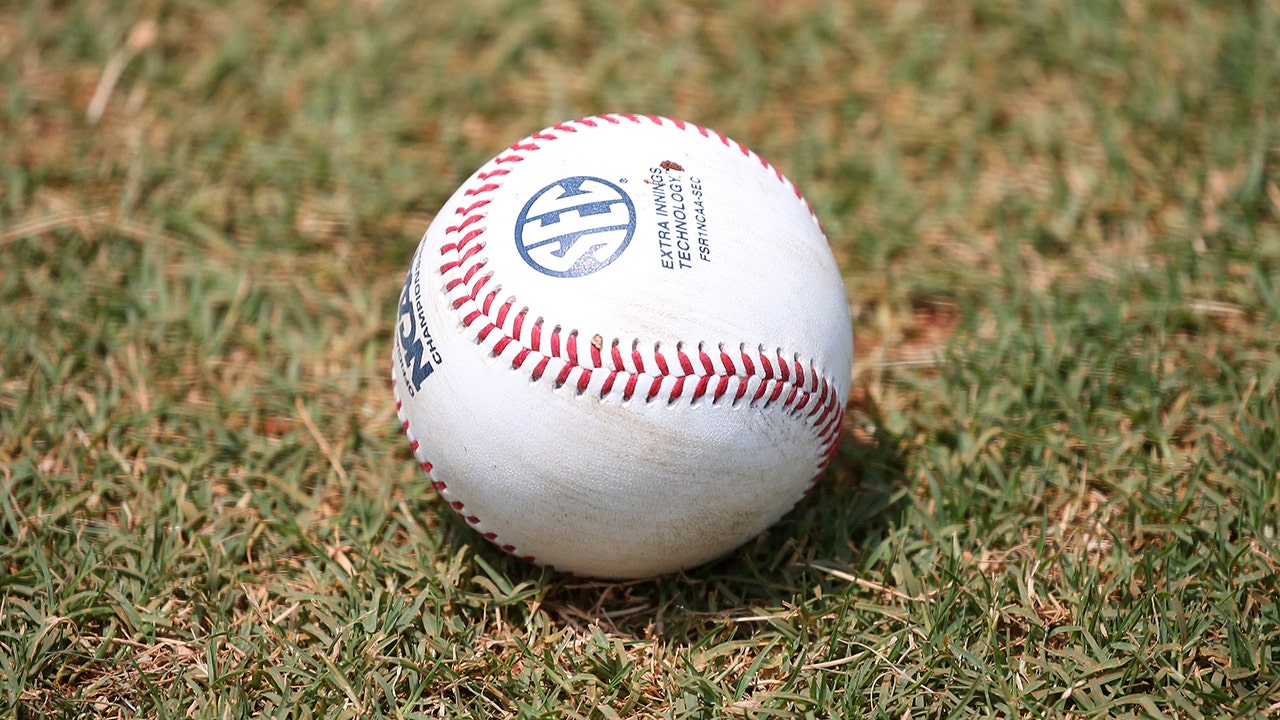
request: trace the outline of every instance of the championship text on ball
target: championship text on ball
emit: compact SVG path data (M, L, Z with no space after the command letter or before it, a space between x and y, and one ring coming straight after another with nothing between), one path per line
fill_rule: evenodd
M414 269L409 273L402 291L399 308L398 339L401 350L402 371L405 377L408 390L411 395L416 394L423 383L443 360L430 333L421 296L421 286L417 281L417 273Z

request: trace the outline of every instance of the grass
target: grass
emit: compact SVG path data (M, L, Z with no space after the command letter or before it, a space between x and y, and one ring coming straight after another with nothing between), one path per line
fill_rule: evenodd
M1280 6L1272 0L1233 4L968 0L945 2L464 3L33 0L0 7L0 634L0 715L13 718L58 717L1269 717L1280 713ZM657 112L707 124L751 145L799 182L824 222L850 288L858 350L848 431L828 480L774 529L717 564L653 582L604 583L557 576L502 555L453 518L414 465L394 420L387 370L396 298L411 251L435 209L476 166L510 142L551 122L612 109Z

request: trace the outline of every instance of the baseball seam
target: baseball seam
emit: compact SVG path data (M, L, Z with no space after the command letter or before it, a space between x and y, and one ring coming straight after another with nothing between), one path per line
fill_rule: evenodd
M673 349L656 342L651 349L636 338L629 343L595 334L587 338L577 330L547 323L512 296L504 298L484 255L485 209L511 168L547 143L601 124L652 123L698 133L755 160L793 193L812 216L812 210L796 186L777 169L747 147L715 131L694 124L652 115L617 114L588 117L559 124L520 140L489 162L462 193L467 200L453 211L461 218L446 228L439 269L448 305L458 314L460 323L492 358L507 361L511 369L528 371L530 382L551 381L556 390L567 387L577 394L597 393L601 399L615 395L623 402L687 401L765 408L780 404L790 415L803 418L814 432L820 457L805 494L823 474L836 448L844 411L835 382L797 354L788 357L780 348L755 347L676 343ZM484 528L484 524L435 472L404 413L400 390L393 377L397 414L414 455L436 489L455 512L499 548L532 563L538 560Z

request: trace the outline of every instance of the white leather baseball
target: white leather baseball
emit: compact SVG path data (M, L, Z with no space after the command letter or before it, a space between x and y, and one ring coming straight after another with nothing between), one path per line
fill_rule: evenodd
M836 444L849 385L852 354L851 322L842 280L818 222L792 182L741 144L699 126L654 116L607 115L558 124L516 143L478 170L443 207L419 244L402 293L393 359L393 382L400 419L416 458L444 499L484 537L518 557L582 575L613 578L645 577L688 568L721 556L767 528L799 501L825 468Z

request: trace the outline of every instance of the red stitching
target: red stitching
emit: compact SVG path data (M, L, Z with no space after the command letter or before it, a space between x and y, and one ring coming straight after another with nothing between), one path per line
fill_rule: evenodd
M683 393L684 383L688 376L678 376L668 396L668 403L674 403Z
M655 349L655 359L660 375L671 375L666 360L662 354Z
M703 375L697 385L693 394L693 400L696 400L704 396L707 390L712 375Z
M459 258L457 262L460 266L485 247L483 243L477 243L466 250ZM458 245L456 249L461 250L463 242L468 238L464 238ZM479 232L483 232L483 228L478 228Z
M562 386L566 383L571 372L575 366L571 364L565 364L565 365L555 380L555 384L557 387Z
M759 400L766 392L768 386L768 382L761 382L755 394L751 400L753 403Z
M818 432L819 437L823 437L823 430L826 426L825 424L833 411L833 404L829 403L825 403L820 406L822 410L818 417L811 421L810 425L819 429Z
M457 232L476 222L481 220L482 216L478 214L466 216L463 221L457 225L451 226L446 229L446 233L452 233Z
M799 387L792 385L789 393L786 399L783 403L784 407L788 407L792 405L798 395L800 391Z
M535 381L540 380L543 375L550 360L550 357L542 357L531 373L531 379Z
M781 395L784 389L787 385L783 382L777 382L775 385L775 389L766 402L766 405L774 403Z
M814 409L809 413L808 418L812 418L826 406L830 390L831 391L829 383L825 381L821 384L820 393L818 396L818 401L815 405Z
M457 249L460 250L474 239L484 232L484 227L476 228L467 233L456 245ZM483 245L476 246L482 248Z
M810 402L814 397L812 394L797 387L794 392L799 399L792 407L792 414L798 418L808 406Z
M600 336L596 336L589 344L590 350L590 361L593 367L599 368L603 365L601 353L601 348L596 344Z
M513 322L512 331L511 333L513 337L518 338L520 337L523 323L527 313L527 308L521 310L516 316Z
M494 190L500 187L497 183L488 183L477 188L468 189L464 191L464 195L469 196L473 196Z
M574 330L569 333L566 343L566 352L569 363L575 366L579 365L577 350L577 331Z
M830 435L828 442L833 442L836 438L842 422L843 416L843 408L837 408L831 415L827 425L822 428L819 432L819 437L826 437Z
M686 374L691 375L695 373L691 362L686 353L682 350L678 349L677 354L681 368Z
M556 325L552 330L550 338L550 355L553 357L560 357L561 350L560 341L560 326Z
M478 209L488 205L493 201L490 199L481 199L468 206L465 208L460 208L456 209L455 214L464 215L469 215Z

